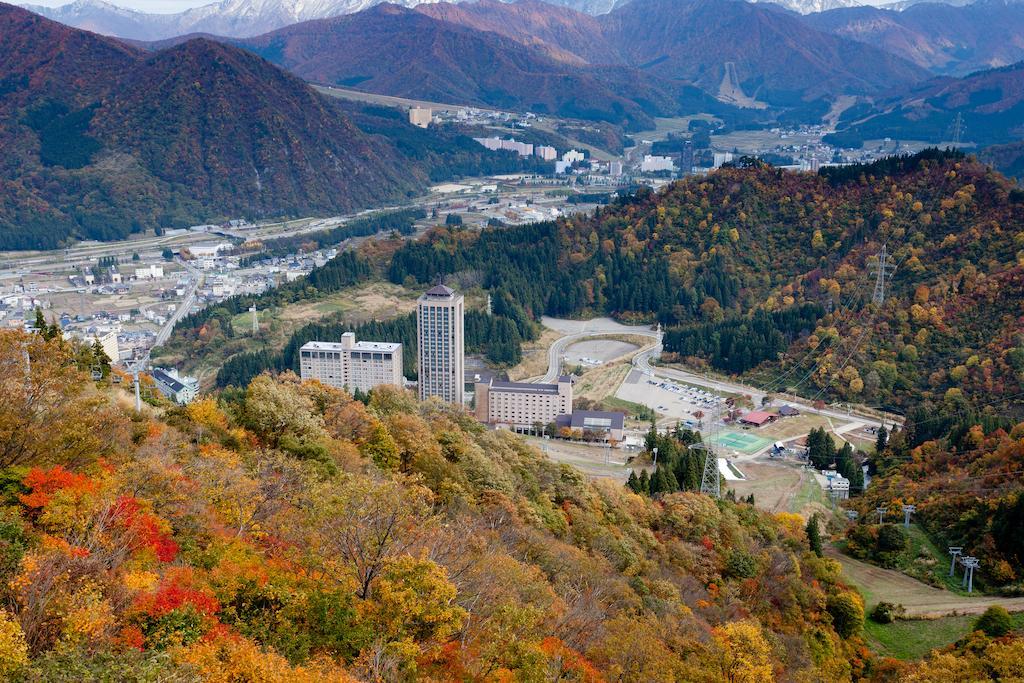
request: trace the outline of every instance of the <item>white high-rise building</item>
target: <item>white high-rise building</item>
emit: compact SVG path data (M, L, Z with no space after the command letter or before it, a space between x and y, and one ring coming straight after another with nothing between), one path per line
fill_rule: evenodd
M464 392L464 297L446 286L438 284L422 295L417 302L418 359L418 383L420 400L435 396L447 402L462 405Z
M303 345L300 350L300 375L303 380L314 379L333 387L346 389L352 392L359 390L365 392L381 385L403 386L402 367L402 345L398 343L356 341L354 333L348 332L343 334L340 343L314 341Z

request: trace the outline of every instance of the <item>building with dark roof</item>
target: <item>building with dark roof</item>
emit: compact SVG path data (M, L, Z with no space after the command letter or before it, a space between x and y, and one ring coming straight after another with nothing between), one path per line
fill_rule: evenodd
M625 414L620 412L606 411L573 411L570 415L559 416L556 420L556 424L560 430L566 429L572 432L579 432L583 438L590 436L604 441L621 442L624 435L624 426Z
M186 404L195 399L198 393L198 381L194 378L181 375L174 369L153 368L150 373L158 390L164 395L179 404Z
M545 426L555 421L559 415L572 413L572 379L568 376L562 376L553 384L500 381L492 379L487 382L480 382L475 385L475 410L477 419L490 425L519 430L531 430L538 424Z
M780 407L778 411L779 415L783 417L788 417L800 415L800 411L794 407L789 405L785 405Z

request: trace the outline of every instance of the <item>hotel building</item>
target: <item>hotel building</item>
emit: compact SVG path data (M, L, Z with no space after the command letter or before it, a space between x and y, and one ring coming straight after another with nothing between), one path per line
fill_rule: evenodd
M556 421L558 416L572 414L572 382L569 376L561 376L556 384L540 384L498 381L480 382L475 385L475 409L477 419L484 423L516 430L532 429L537 424L545 426Z
M443 285L437 285L422 295L417 302L418 362L418 378L419 396L421 400L436 396L446 402L462 405L464 398L464 297Z
M354 392L358 390L366 392L377 386L390 384L401 387L403 383L402 370L402 344L362 341L357 342L353 333L343 333L340 343L314 341L303 345L300 350L300 374L303 380L315 379L325 384Z

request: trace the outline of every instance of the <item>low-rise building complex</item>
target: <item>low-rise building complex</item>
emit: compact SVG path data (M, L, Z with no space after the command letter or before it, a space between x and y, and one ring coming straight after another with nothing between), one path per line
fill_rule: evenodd
M488 424L516 430L532 430L538 425L545 427L561 415L572 413L572 379L563 375L554 384L498 381L493 379L485 383L481 381L475 385L475 408L477 419Z

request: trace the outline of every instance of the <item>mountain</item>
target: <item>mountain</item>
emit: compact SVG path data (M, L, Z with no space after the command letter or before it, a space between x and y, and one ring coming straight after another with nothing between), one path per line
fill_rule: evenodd
M102 0L75 0L71 3L56 7L27 4L22 6L38 14L70 26L108 35L135 40L154 41L194 33L205 33L228 37L251 37L300 22L356 13L374 6L385 0L225 0L171 14L146 13L121 7ZM552 0L552 4L595 15L610 11L623 0ZM432 0L386 0L410 8Z
M770 2L781 6L789 10L803 15L842 8L856 7L863 4L857 0L750 0L754 2Z
M913 5L902 11L865 7L829 11L805 17L805 21L817 29L879 47L937 73L956 75L966 75L978 70L1005 66L1024 59L1024 3L1001 0L980 0L964 6L929 2Z
M799 17L770 4L752 4L737 0L635 0L600 18L604 39L617 46L627 61L648 73L669 78L688 79L719 96L747 98L782 106L840 94L875 94L921 80L928 72L913 64L877 48L814 30Z
M438 140L439 132L415 130L404 121L391 121L386 132L360 130L335 102L320 95L302 81L244 50L204 39L194 39L155 54L138 51L112 39L66 27L14 6L0 4L0 144L5 152L0 161L0 249L54 247L72 237L120 238L138 230L185 225L228 217L258 217L340 212L368 206L422 187L452 148L462 162L473 157L471 140ZM398 152L390 136L405 136L405 147L418 150L416 160Z
M859 146L864 140L888 137L905 140L920 140L938 144L952 141L958 115L962 140L983 146L1024 140L1024 61L1007 67L979 72L961 79L941 77L919 84L896 96L880 99L871 106L853 107L840 118L837 132L825 139L841 146Z
M453 23L392 4L381 4L364 12L294 25L256 38L237 43L310 81L423 100L523 110L566 117L607 121L634 129L652 126L652 116L670 116L683 111L695 100L704 106L716 104L687 83L649 77L623 65L588 67L567 56L560 60L550 56L550 50L530 47L505 36Z
M619 64L643 71L645 78L690 81L725 101L745 106L759 106L759 101L778 106L802 106L806 101L843 94L876 94L891 88L906 86L929 76L923 69L881 50L821 32L805 24L800 17L770 4L753 5L739 0L634 0L596 18L533 0L522 0L514 4L484 0L475 3L423 5L416 11L470 28L497 33L569 64Z
M538 0L521 0L511 3L494 0L479 0L475 2L456 3L446 2L428 3L417 6L417 11L440 20L478 30L496 33L543 52L553 59L573 64L604 64L621 63L622 59L617 48L603 37L601 21L596 17Z

